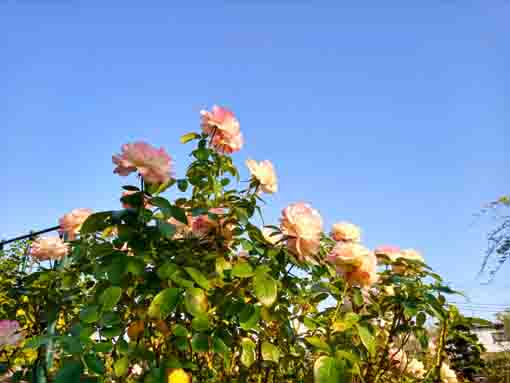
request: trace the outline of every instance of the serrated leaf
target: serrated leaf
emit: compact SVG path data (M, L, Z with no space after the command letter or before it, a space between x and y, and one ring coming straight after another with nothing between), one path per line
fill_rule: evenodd
M313 372L314 378L314 383L346 383L346 381L343 372L343 366L340 362L333 358L328 356L321 356L315 361L314 366Z
M190 267L184 267L185 270L199 286L207 290L211 287L210 286L208 279L198 270L194 268Z
M113 309L120 299L122 294L122 289L119 287L115 286L111 286L106 289L101 295L99 299L99 301L101 304L104 311L110 311Z
M252 267L248 262L244 261L235 264L232 269L232 276L242 278L246 278L250 277L254 275L254 272Z
M248 368L255 362L256 358L256 346L254 342L249 338L243 338L241 342L241 348L242 348L240 360L243 365Z
M182 290L178 288L167 288L156 295L150 305L148 311L148 315L153 318L162 319L166 319L170 313L174 310L178 302L181 295Z
M77 361L66 361L58 372L55 377L55 383L79 383L80 381L82 370L82 364Z
M376 351L376 345L375 338L367 327L363 325L357 324L358 334L360 337L361 341L371 356L374 356Z
M274 361L272 362L278 363L280 358L280 351L278 347L266 341L265 340L262 344L261 348L262 356L263 360L270 361Z
M277 283L273 278L268 275L259 272L257 272L253 281L254 285L254 291L257 298L264 306L269 307L273 305L277 298Z

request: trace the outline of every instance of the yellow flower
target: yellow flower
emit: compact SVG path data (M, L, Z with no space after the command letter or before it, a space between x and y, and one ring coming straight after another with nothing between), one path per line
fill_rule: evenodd
M183 369L173 369L168 376L168 383L191 383L191 379L190 375L186 373Z

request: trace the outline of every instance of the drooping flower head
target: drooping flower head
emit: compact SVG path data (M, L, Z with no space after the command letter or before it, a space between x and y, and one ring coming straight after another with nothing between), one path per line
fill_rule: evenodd
M201 110L201 126L203 131L207 134L212 137L212 145L218 152L231 154L238 151L242 148L244 141L240 130L240 126L239 122L231 111L225 108L216 105L212 107L211 111Z
M113 155L112 158L113 163L118 166L113 171L122 176L126 176L133 172L137 171L148 184L156 184L165 183L169 181L171 177L173 163L172 159L163 148L157 149L149 144L144 142L135 142L122 145L120 154Z
M333 225L332 229L331 236L335 241L356 242L360 242L361 236L361 231L359 227L351 223L347 222L340 222Z
M30 251L30 255L40 261L53 260L59 260L66 256L68 252L68 248L67 244L57 237L43 237L37 239L32 243Z
M310 260L311 256L317 253L320 248L320 241L323 224L322 219L318 211L312 208L310 205L303 202L299 202L290 205L283 210L281 220L280 227L283 234L290 237L287 242L289 249L297 256L300 261Z
M272 164L269 160L265 160L258 162L250 159L246 161L247 168L248 167L253 178L255 178L260 184L260 190L267 193L274 193L278 191L278 183L276 174L274 168Z
M14 346L20 343L24 338L24 337L18 322L14 320L0 320L0 346L8 345L12 345Z
M62 234L66 234L68 240L74 240L79 232L82 225L85 221L92 213L92 209L82 208L77 208L66 214L59 219L59 223L60 227L59 232Z

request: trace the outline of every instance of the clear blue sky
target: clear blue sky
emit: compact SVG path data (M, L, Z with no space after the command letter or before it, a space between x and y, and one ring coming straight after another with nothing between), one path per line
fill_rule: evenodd
M127 2L42 0L0 1L0 125L3 133L0 154L3 171L0 235L4 238L56 224L57 218L74 207L90 207L96 210L116 208L123 179L112 174L111 156L124 142L140 139L165 147L176 160L178 175L182 175L188 161L186 148L177 142L181 134L198 129L200 109L216 103L230 107L238 115L246 140L245 148L234 159L241 168L246 157L273 160L279 173L281 190L265 209L267 221L276 221L281 208L297 200L309 201L320 210L328 226L337 220L349 220L362 226L366 245L388 244L419 248L431 265L456 287L466 290L475 303L510 304L510 267L505 267L492 286L481 286L475 280L485 246L486 221L472 218L484 203L508 191L509 179L510 1L364 1L364 6L335 1L260 1L194 2L195 7L171 6L179 2Z

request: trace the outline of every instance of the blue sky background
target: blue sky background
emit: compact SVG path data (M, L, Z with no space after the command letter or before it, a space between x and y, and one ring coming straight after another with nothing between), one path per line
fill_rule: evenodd
M176 161L176 174L183 176L189 147L178 144L179 135L199 128L199 111L216 103L230 107L240 119L247 145L234 159L242 169L245 158L273 160L279 174L281 190L265 209L267 221L276 223L280 210L292 201L309 200L323 215L328 228L336 220L349 220L362 226L366 245L392 244L417 248L452 285L467 292L475 304L510 304L510 267L506 265L491 286L482 286L475 279L486 244L485 235L491 221L473 218L483 204L509 191L509 158L510 2L501 0L488 1L366 2L356 5L333 1L257 1L195 2L187 6L177 2L118 2L46 0L0 1L0 126L3 132L0 154L4 177L0 195L0 236L5 238L54 225L62 214L75 207L90 207L96 210L115 208L124 179L112 174L111 156L125 142L141 139L166 148ZM478 312L487 316L490 306Z

